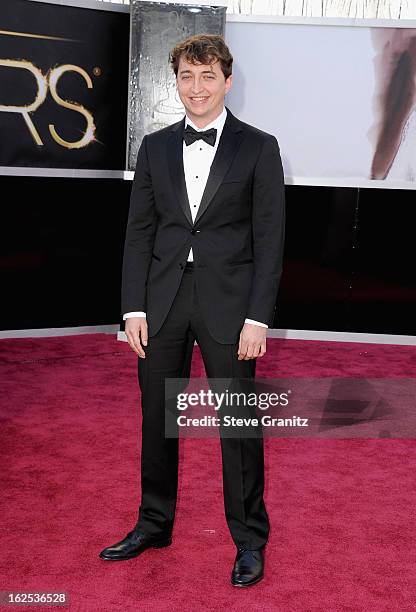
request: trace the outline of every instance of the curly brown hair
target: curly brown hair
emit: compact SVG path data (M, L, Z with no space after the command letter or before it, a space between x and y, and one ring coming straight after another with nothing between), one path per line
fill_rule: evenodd
M206 33L191 36L177 44L170 53L169 62L173 69L176 77L178 72L180 56L190 63L194 64L198 62L204 64L210 64L218 60L226 80L232 73L232 68L233 58L224 40L223 36L219 35L205 34Z

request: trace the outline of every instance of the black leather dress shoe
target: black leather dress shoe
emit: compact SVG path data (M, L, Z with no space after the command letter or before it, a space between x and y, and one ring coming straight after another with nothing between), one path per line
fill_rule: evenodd
M231 582L233 586L245 587L250 586L258 582L263 578L264 560L264 548L253 550L248 550L240 548L238 549L231 577Z
M148 548L162 548L168 546L172 543L171 537L157 538L150 536L139 530L131 530L124 539L102 550L99 555L100 559L116 561L130 559L136 557Z

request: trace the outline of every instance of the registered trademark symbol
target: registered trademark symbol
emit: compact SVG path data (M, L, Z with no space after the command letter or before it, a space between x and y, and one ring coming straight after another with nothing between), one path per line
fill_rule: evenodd
M102 72L100 67L97 67L97 66L93 68L93 74L96 76L100 76Z

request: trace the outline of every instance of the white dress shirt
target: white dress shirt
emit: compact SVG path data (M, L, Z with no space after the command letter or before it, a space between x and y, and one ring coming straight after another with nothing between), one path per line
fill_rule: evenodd
M191 210L192 220L195 221L213 160L218 147L220 139L227 115L227 111L224 106L221 114L213 121L203 128L199 128L185 115L185 128L188 124L198 131L204 131L213 128L217 130L215 145L213 146L200 139L187 146L183 140L183 162L186 186ZM143 312L130 312L123 315L124 320L131 317L144 317L147 315ZM245 319L245 322L255 324L267 328L267 325L250 319ZM193 261L193 253L191 247L186 261Z

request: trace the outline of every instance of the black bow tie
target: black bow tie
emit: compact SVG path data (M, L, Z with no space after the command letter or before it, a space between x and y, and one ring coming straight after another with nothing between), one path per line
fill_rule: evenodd
M203 131L198 131L188 124L183 133L183 138L187 146L199 139L201 139L208 143L209 145L214 146L216 141L217 129L213 128Z

